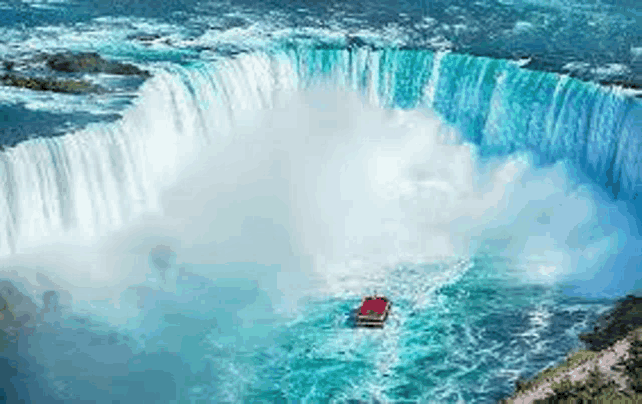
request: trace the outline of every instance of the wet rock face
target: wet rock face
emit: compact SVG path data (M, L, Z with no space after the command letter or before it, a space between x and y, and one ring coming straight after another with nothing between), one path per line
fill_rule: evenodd
M149 73L131 64L115 62L111 62L104 59L97 53L90 52L88 53L80 53L76 54L68 53L62 53L46 56L46 63L49 68L56 71L70 73L104 73L120 75L137 75L149 77Z
M0 80L4 85L29 89L39 91L50 91L64 93L82 94L85 93L99 93L104 91L101 87L93 85L87 81L79 80L58 80L51 78L39 78L13 74L6 74L0 77Z

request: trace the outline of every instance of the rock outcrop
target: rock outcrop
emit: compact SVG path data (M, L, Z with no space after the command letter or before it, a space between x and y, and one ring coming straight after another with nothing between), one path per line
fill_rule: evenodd
M50 91L64 93L82 94L87 93L101 93L105 91L102 87L94 85L86 81L69 79L65 80L59 80L51 78L41 78L31 77L15 74L8 73L0 77L0 81L5 85L10 86L30 89L38 91Z
M564 391L571 393L576 392L581 395L591 394L599 397L601 393L610 392L615 395L629 395L633 393L629 388L629 378L623 372L616 370L619 363L626 360L634 337L633 333L605 349L591 355L581 351L573 355L569 355L566 361L556 368L546 370L530 381L522 382L513 396L500 402L502 403L513 404L554 403L560 402ZM587 400L586 402L603 402ZM592 380L592 376L596 378L600 380ZM572 394L567 398L573 398Z
M47 66L53 70L61 72L72 73L105 73L119 75L137 75L145 77L150 77L150 73L135 66L127 63L115 62L105 60L97 53L90 52L86 53L61 53L45 56Z
M623 397L631 402L642 402L642 348L642 342L638 342L642 336L642 298L630 294L618 301L613 309L598 318L592 332L580 334L579 339L583 342L587 349L569 355L564 363L555 368L546 369L529 380L518 380L515 393L509 398L499 401L503 403L560 402L560 398L587 398L588 402L603 402L593 399L608 397ZM592 368L601 380L598 386L591 382Z
M106 93L106 89L98 85L94 85L87 81L71 77L67 78L37 77L24 73L31 70L33 62L43 62L51 69L56 72L67 73L102 73L131 76L139 76L145 79L152 76L149 72L127 63L115 62L105 60L99 54L91 52L77 53L64 52L55 54L43 55L37 57L28 62L22 61L16 69L16 61L2 61L2 69L4 73L0 72L0 84L40 91L50 91L64 93L82 94L91 93Z
M617 341L627 336L632 330L642 326L642 297L637 297L633 295L628 295L624 298L619 300L613 309L599 318L593 332L585 333L579 336L580 340L592 351L599 351L607 347L612 345Z

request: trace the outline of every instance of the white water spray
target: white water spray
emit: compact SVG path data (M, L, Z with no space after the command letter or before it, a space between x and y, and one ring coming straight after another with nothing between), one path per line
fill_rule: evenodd
M232 60L216 70L181 70L154 78L144 89L140 101L116 127L93 128L58 139L25 142L3 156L8 175L3 190L2 275L34 285L27 289L39 294L52 287L36 280L39 272L72 295L71 307L97 313L114 324L123 324L138 311L124 290L138 284L174 293L180 267L213 280L240 278L256 281L280 313L295 311L301 299L339 293L361 293L376 286L391 265L406 261L430 261L485 252L511 257L531 280L553 282L569 272L591 272L603 262L619 233L613 231L588 239L585 231L599 227L591 194L573 189L562 166L535 171L527 156L517 156L490 166L479 166L474 147L452 140L453 130L429 113L388 111L364 103L353 93L323 89L299 91L293 66L282 61L275 63L264 56L251 55ZM166 245L178 256L163 283L153 271L148 254L159 245ZM243 269L226 264L253 263Z

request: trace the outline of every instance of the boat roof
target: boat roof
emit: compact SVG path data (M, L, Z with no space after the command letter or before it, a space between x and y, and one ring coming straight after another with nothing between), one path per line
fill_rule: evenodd
M386 300L384 301L389 301L389 300L386 296L378 295L367 295L363 297L364 300L379 299Z

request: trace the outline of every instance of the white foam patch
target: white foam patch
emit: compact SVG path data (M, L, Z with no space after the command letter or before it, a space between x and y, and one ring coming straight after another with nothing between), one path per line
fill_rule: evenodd
M231 28L223 31L219 29L207 30L204 34L190 42L192 45L213 46L234 46L239 48L254 49L271 47L275 41L297 39L297 43L303 44L307 41L311 44L328 43L345 44L348 35L355 36L377 46L401 46L409 40L412 30L407 28L403 25L389 24L381 28L373 29L364 26L363 21L353 18L341 18L326 20L321 20L310 16L306 18L306 24L295 28L291 27L287 16L277 12L271 12L269 17L253 15L247 13L237 14L233 13L228 15L241 17L248 22L248 26ZM201 23L210 21L215 26L220 23L221 17L205 17L201 16L196 19Z
M526 21L517 21L512 31L516 34L528 33L528 32L532 31L535 27L533 23Z
M0 45L0 52L7 58L18 58L24 56L31 56L43 52L71 51L75 52L127 48L150 52L147 48L142 45L133 43L129 37L140 34L161 34L164 40L168 39L176 43L171 48L160 42L152 45L160 50L174 49L178 51L181 41L185 39L187 32L185 28L170 24L130 17L101 17L88 22L77 23L72 25L65 24L61 25L39 26L29 30L24 30L5 28L0 31L7 34L8 41ZM37 3L35 7L52 7Z
M564 65L561 69L563 71L579 72L582 73L587 72L590 70L591 64L586 62L580 62L574 61L576 62L570 62Z
M601 79L607 79L624 76L631 74L631 69L627 66L623 64L616 63L612 63L604 66L600 66L590 70L597 76Z

